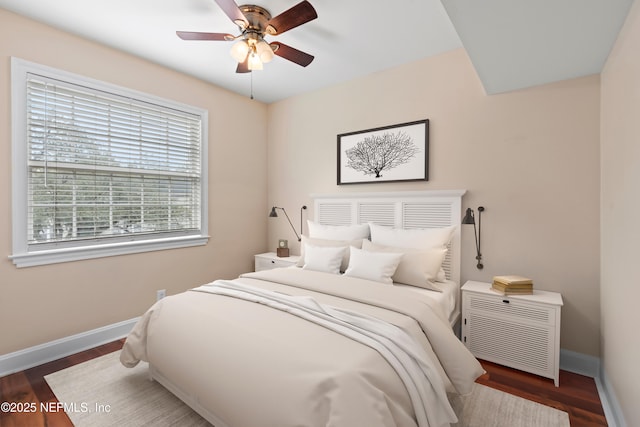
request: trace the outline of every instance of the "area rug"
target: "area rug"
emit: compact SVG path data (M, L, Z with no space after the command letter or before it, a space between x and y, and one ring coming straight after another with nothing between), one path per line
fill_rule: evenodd
M157 382L150 381L146 363L141 363L131 370L120 365L118 351L48 375L44 377L76 427L139 426L210 426L210 424ZM473 393L458 404L464 406L463 415L456 427L566 427L570 425L567 413L484 386L476 384Z

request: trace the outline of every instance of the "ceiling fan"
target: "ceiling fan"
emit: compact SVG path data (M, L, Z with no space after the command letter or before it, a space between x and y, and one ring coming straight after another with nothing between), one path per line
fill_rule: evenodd
M305 67L313 61L314 56L277 41L268 43L264 40L265 36L279 35L287 31L317 18L317 13L311 4L305 0L276 16L272 18L270 12L260 6L252 5L243 5L239 6L232 0L215 0L227 16L239 27L241 34L235 36L231 34L199 32L177 31L176 33L182 40L237 41L232 47L231 56L238 61L236 73L244 73L263 69L263 63L273 60L274 54Z

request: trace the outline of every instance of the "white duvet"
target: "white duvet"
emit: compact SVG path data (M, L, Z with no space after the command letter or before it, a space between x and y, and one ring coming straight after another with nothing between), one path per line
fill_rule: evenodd
M482 372L480 365L455 336L437 305L416 293L364 280L297 269L276 269L245 275L233 281L219 281L160 301L145 314L128 337L121 355L124 366L134 366L140 360L148 361L160 374L222 424L231 427L346 426L442 426L456 421L445 392L465 394L470 392L474 381Z

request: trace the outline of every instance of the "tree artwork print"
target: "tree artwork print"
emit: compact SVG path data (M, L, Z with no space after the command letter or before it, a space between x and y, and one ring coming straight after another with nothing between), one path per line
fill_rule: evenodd
M383 127L364 131L338 135L338 184L383 182L388 181L427 180L428 138L428 120Z
M381 135L374 135L366 137L355 146L345 152L348 159L346 166L355 170L362 172L366 175L373 175L377 178L382 178L381 171L391 169L406 163L419 152L418 148L413 142L412 138L402 131L395 133L385 133Z

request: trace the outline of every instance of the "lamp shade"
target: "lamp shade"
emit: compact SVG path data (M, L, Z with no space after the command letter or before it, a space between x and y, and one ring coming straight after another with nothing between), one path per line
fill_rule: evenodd
M266 43L263 39L256 44L256 51L258 55L260 60L264 63L268 63L273 59L274 55L273 51L268 43Z
M230 51L231 56L238 62L241 63L245 61L249 52L249 46L245 40L240 40L233 45Z
M253 71L254 70L261 70L263 69L263 65L261 60L257 53L254 51L249 53L248 61L248 69Z
M274 208L273 206L269 215L269 217L278 217L276 210L276 209L275 205Z
M473 211L471 208L467 208L466 211L466 213L462 221L462 224L475 224L474 212Z

